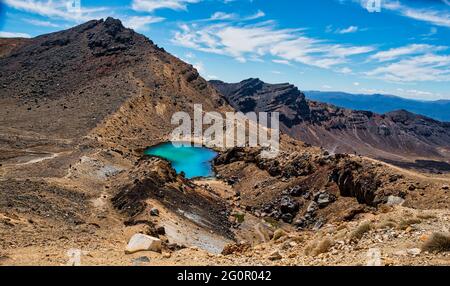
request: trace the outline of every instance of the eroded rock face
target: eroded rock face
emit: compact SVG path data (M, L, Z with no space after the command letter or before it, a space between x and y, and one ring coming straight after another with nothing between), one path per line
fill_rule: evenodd
M138 166L131 170L129 176L130 180L126 180L124 185L119 187L119 191L112 199L113 206L119 211L130 217L134 217L142 213L146 208L145 199L152 197L164 197L165 193L177 191L168 185L177 181L182 184L181 178L177 177L175 170L173 170L168 162L154 158L147 160L141 160Z
M369 170L365 169L358 163L347 161L336 168L331 176L333 181L337 183L341 196L346 196L355 197L358 201L360 203L371 205L376 205L382 201L379 197L376 200L377 195L377 191L381 184L381 182L376 179L376 175Z
M231 105L236 109L245 113L253 111L258 112L280 112L280 121L289 127L309 119L309 108L303 93L299 91L297 87L288 83L280 84L268 84L256 78L251 78L235 84L230 84L219 81L210 81L226 98Z

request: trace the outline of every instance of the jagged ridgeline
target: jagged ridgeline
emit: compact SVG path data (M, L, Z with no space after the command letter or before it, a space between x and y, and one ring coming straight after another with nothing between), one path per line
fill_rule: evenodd
M257 79L248 79L238 83L225 83L221 81L210 81L233 107L243 112L256 111L276 111L280 113L281 126L283 131L295 138L314 145L323 147L333 153L356 153L390 161L401 165L400 161L412 161L425 158L431 160L429 164L411 164L412 167L416 167L437 172L442 171L446 172L450 171L450 165L444 163L450 159L450 123L438 121L402 110L390 112L386 114L378 114L368 111L351 110L334 106L330 104L306 100L304 94L291 84L269 84ZM432 160L443 161L432 164Z

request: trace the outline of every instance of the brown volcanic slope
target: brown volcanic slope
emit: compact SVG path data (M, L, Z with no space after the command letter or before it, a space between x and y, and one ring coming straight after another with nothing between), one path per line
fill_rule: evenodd
M15 49L21 46L27 42L29 40L25 38L0 38L0 58L3 57L7 56L10 53Z
M238 83L230 84L219 81L210 82L221 92L231 105L242 112L255 111L280 111L280 120L284 131L295 138L317 146L321 146L334 153L354 153L395 161L425 159L448 161L450 157L450 123L441 122L402 110L381 115L366 111L360 111L345 109L328 104L306 100L304 94L291 84L268 84L256 79L249 79ZM450 172L450 165L442 163L435 168Z
M109 19L91 21L71 29L26 40L23 44L10 49L0 63L0 264L66 264L68 249L81 249L89 254L82 257L82 264L113 264L128 265L140 263L136 258L150 255L152 264L227 264L248 262L230 259L219 260L215 254L208 254L209 262L196 261L199 252L193 249L178 250L184 246L197 246L211 253L219 253L227 242L246 240L253 245L271 239L276 228L282 228L294 235L309 235L309 229L331 224L338 226L352 220L349 230L366 215L378 215L390 195L404 197L406 206L422 209L448 209L448 179L427 177L354 156L332 155L283 135L281 140L282 152L274 161L261 158L260 149L236 148L223 150L214 163L219 179L197 182L177 175L168 162L158 158L149 158L142 155L142 148L168 140L172 126L169 122L174 111L191 111L194 103L202 103L204 110L223 112L232 110L209 83L200 77L195 69L167 53L143 36L123 27L119 20ZM142 252L130 255L124 254L124 246L135 232L141 232L162 238L164 254ZM149 216L153 207L159 208L159 216ZM444 228L439 220L433 224L437 228ZM272 263L264 257L260 264ZM430 262L427 256L419 261Z

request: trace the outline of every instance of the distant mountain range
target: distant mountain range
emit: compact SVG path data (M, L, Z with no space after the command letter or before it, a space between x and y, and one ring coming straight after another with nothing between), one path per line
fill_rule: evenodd
M329 103L341 107L357 110L366 110L382 114L393 111L403 109L414 113L419 114L441 121L450 121L450 100L424 101L408 99L392 95L374 94L370 95L364 94L353 94L341 92L304 91L304 95L309 99Z

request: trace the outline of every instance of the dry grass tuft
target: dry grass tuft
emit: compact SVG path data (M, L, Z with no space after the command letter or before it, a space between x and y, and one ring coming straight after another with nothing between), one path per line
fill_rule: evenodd
M306 256L312 255L313 250L317 247L318 243L318 240L315 240L311 242L305 247L304 251L305 255L308 255Z
M334 245L334 240L328 237L320 241L316 247L311 253L312 256L316 256L322 253L324 253L328 252L330 248Z
M382 221L376 225L377 230L378 229L395 228L397 227L397 223L393 220L392 219L389 219Z
M356 241L361 239L365 233L367 233L372 227L372 223L368 221L364 221L366 222L363 222L354 230L350 233L349 238L351 240Z
M334 241L331 237L327 237L319 241L320 240L315 240L308 244L304 251L306 255L311 256L316 256L320 254L328 252L330 248L334 245Z
M439 233L433 233L425 242L422 247L422 250L425 251L438 253L439 252L446 252L450 251L450 236L449 234Z
M398 227L399 229L404 230L410 226L416 224L418 224L422 222L420 219L416 218L410 218L412 219L401 220L398 225Z
M436 215L432 214L420 213L422 214L418 214L417 217L418 218L424 220L428 220L437 218L436 217Z

